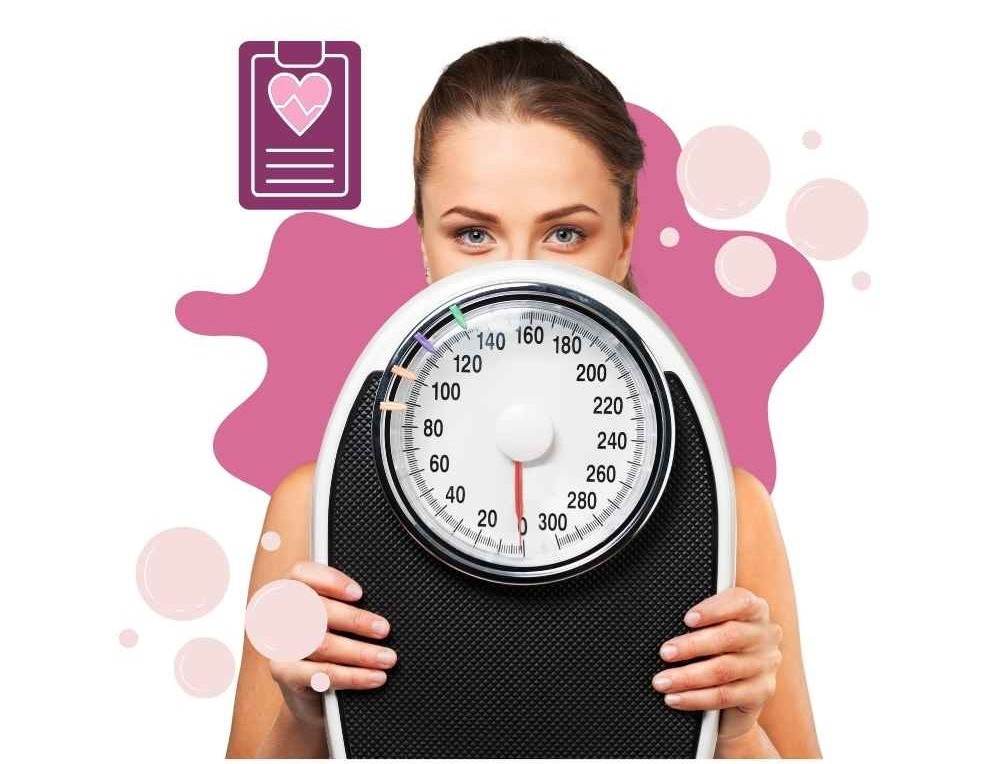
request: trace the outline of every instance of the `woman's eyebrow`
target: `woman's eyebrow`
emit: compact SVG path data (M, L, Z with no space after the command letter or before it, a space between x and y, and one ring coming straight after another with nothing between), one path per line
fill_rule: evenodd
M537 222L543 222L572 214L578 212L588 212L598 216L597 211L587 205L581 203L560 208L544 213L537 218Z
M467 217L495 224L499 222L499 218L493 214L478 210L462 206L454 206L440 216L443 218L451 214L460 214Z

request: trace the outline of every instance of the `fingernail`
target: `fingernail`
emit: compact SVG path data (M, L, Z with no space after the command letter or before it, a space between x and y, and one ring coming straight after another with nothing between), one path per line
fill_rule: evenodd
M388 668L394 665L396 661L396 655L394 651L388 648L379 650L376 656L376 662L381 666Z
M666 694L665 697L665 703L668 705L674 705L680 701L680 694Z
M388 621L383 618L377 617L372 620L371 629L374 635L380 637L384 637L389 633L390 627Z
M672 682L670 678L666 676L659 675L653 678L653 685L656 690L663 691L667 689L671 686Z
M380 671L369 672L368 685L371 687L377 687L383 685L386 681L387 678L385 673Z
M345 593L347 597L353 600L358 599L362 596L362 587L356 582L352 582L345 588Z
M664 644L660 650L660 654L661 658L665 660L669 660L676 656L678 652L678 648L676 646L669 644Z
M696 625L701 621L701 614L695 610L690 610L684 617L684 622L687 626L692 627Z

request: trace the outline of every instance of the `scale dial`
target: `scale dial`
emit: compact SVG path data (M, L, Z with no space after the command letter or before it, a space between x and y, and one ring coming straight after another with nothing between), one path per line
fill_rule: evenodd
M429 551L446 562L480 578L512 583L531 583L561 579L587 570L617 552L638 531L658 502L669 470L672 444L672 418L661 375L639 337L608 308L572 291L543 285L513 285L466 296L429 317L402 343L382 381L374 431L384 483L394 498L406 529Z

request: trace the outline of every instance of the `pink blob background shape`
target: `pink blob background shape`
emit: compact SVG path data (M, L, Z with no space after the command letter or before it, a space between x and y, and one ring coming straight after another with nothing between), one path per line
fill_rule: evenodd
M259 283L243 294L189 293L177 303L176 318L190 331L207 335L236 335L256 340L267 354L267 373L257 390L231 413L217 431L214 450L219 461L233 475L270 493L291 468L316 458L327 419L346 375L371 336L396 308L425 285L417 226L412 216L393 228L369 228L317 213L301 213L286 219L277 230ZM630 111L646 147L646 164L639 177L640 216L633 247L633 265L640 295L664 319L687 350L711 394L723 427L732 463L753 472L770 490L775 482L776 468L767 415L769 393L779 374L815 335L823 312L823 293L811 263L790 245L774 237L748 231L718 231L699 225L688 213L677 184L678 141L667 125L652 113L631 104ZM776 258L776 277L768 290L755 298L739 298L725 292L715 276L715 255L727 240L742 233L758 236L770 246ZM678 230L679 242L668 257L658 237L666 224Z

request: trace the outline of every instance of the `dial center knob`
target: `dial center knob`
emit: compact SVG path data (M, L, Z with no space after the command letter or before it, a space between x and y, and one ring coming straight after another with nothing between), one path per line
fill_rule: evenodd
M551 445L554 434L553 424L548 414L539 406L529 403L512 403L502 410L496 421L495 432L497 447L512 460L518 462L527 462L539 458L547 452Z

